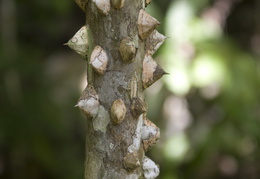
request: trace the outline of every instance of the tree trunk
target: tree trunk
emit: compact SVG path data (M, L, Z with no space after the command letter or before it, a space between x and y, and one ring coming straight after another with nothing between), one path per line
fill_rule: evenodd
M159 168L150 159L145 156L145 152L159 139L159 129L150 121L146 117L146 105L144 101L144 89L160 78L165 73L150 56L154 53L166 38L153 29L160 23L144 11L145 5L149 1L137 0L131 0L127 1L121 0L111 0L75 0L86 14L86 26L73 37L67 44L86 59L88 67L88 71L87 75L88 85L79 100L77 106L82 109L87 118L86 154L85 167L85 179L132 179L147 178L152 179L157 177L159 173Z

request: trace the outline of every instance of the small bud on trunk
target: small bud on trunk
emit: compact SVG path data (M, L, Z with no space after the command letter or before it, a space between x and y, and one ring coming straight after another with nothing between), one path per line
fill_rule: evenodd
M68 41L69 42L63 45L67 45L73 50L84 58L88 55L88 40L87 27L86 25L82 27L81 26L80 30L78 30L74 36Z
M151 33L160 23L154 18L142 9L141 9L139 13L138 22L138 27L139 35L143 40L147 38Z
M150 55L153 55L159 48L164 42L166 38L165 36L161 34L156 30L154 30L147 39L146 42L146 53Z
M160 135L160 130L156 125L146 118L144 121L144 126L142 128L142 138L144 150L147 151L154 145L159 141Z
M136 153L134 152L130 153L129 151L124 158L124 165L125 169L128 169L126 170L131 171L135 169L139 166L140 166L140 162L139 161Z
M120 9L124 6L125 0L112 0L112 2L113 6L117 9Z
M143 159L142 164L144 173L145 179L154 179L158 176L160 171L159 172L159 167L149 158L145 156Z
M151 56L146 54L144 59L143 62L143 71L142 75L143 87L146 88L148 87L158 80L165 74L167 74L157 63L157 62L153 60Z
M108 14L110 10L110 0L93 0L93 1L95 4L99 12L104 15L108 15Z
M134 42L128 37L128 38L123 39L120 44L120 53L124 62L129 62L133 60L134 60L134 59L136 52L136 47Z
M79 99L77 105L75 105L75 107L79 107L88 118L92 118L96 116L98 112L99 104L99 98L93 86L89 85L88 85L83 92L82 96Z
M108 61L108 57L106 53L100 46L96 46L93 50L90 58L90 63L95 71L99 74L102 75L105 73L107 66Z
M143 101L138 97L133 97L132 100L131 110L134 117L137 118L142 114L146 112L147 110L147 106L145 102Z
M111 108L111 114L112 122L115 124L119 124L124 120L126 112L126 108L124 102L120 99L118 99L114 101Z

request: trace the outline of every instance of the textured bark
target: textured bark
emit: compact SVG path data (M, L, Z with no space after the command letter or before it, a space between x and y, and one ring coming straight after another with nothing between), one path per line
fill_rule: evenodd
M110 0L92 0L86 1L75 0L77 3L86 13L88 56L87 60L88 70L87 76L88 86L83 93L77 106L79 106L87 117L86 156L85 165L85 179L133 179L146 178L153 179L158 175L159 169L149 158L145 157L145 151L159 139L159 129L145 117L146 105L144 101L144 89L142 80L146 74L143 73L143 61L147 53L145 43L149 35L159 23L157 20L149 16L147 20L144 17L145 29L149 34L140 35L140 18L139 11L142 17L146 15L144 11L145 1L141 0L135 0L127 1L116 0L110 5ZM154 23L149 25L149 17ZM152 74L157 72L153 68ZM80 36L77 38L84 38Z
M132 179L142 178L142 168L140 166L133 171L128 172L124 167L124 158L128 151L128 147L132 145L138 120L131 115L131 99L130 92L131 84L130 80L138 78L137 82L138 86L137 92L139 97L143 99L143 91L141 82L142 60L145 54L144 49L144 42L140 40L138 42L138 48L135 59L132 63L124 63L120 54L119 49L121 40L126 37L138 38L137 20L139 11L142 7L141 0L137 0L133 1L126 1L123 9L119 10L112 8L107 16L105 16L98 12L93 2L90 1L87 5L86 11L87 23L92 34L93 42L90 46L94 47L97 45L101 46L107 53L109 61L106 73L102 76L95 73L88 76L88 81L90 85L92 83L99 96L99 98L106 111L110 111L111 106L114 101L119 98L123 100L127 109L125 118L122 123L118 125L108 124L106 132L95 131L92 125L92 121L88 119L87 132L86 156L85 171L85 179L120 179L134 178ZM144 149L141 147L136 151L140 162L141 162L144 154Z

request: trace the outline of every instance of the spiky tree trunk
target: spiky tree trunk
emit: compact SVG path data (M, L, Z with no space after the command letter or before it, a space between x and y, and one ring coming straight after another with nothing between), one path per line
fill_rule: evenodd
M151 1L139 0L100 0L75 0L77 3L86 14L86 26L82 27L68 43L69 46L83 57L87 62L88 68L87 79L88 85L79 100L77 106L82 109L87 118L87 129L85 171L85 179L133 179L146 178L152 179L157 177L159 173L159 168L154 162L145 156L145 152L154 144L158 141L160 132L158 128L150 121L146 117L146 105L144 101L144 89L151 85L165 73L156 62L152 59L151 55L155 52L166 38L155 30L159 22L144 11L145 6Z

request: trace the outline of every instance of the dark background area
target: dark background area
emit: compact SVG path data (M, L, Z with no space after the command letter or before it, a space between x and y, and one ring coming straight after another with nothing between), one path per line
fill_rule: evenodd
M161 128L161 138L159 143L146 154L161 166L159 179L260 179L260 152L259 148L260 132L260 64L259 60L260 52L260 0L154 0L147 10L162 23L157 30L170 37L153 57L171 74L157 82L146 91L146 98L149 105L148 118ZM68 1L56 0L40 0L36 1L22 0L0 0L0 7L0 142L0 179L79 179L84 177L85 119L78 109L74 107L86 83L86 64L81 57L62 44L68 41L85 22L85 15L72 0Z

